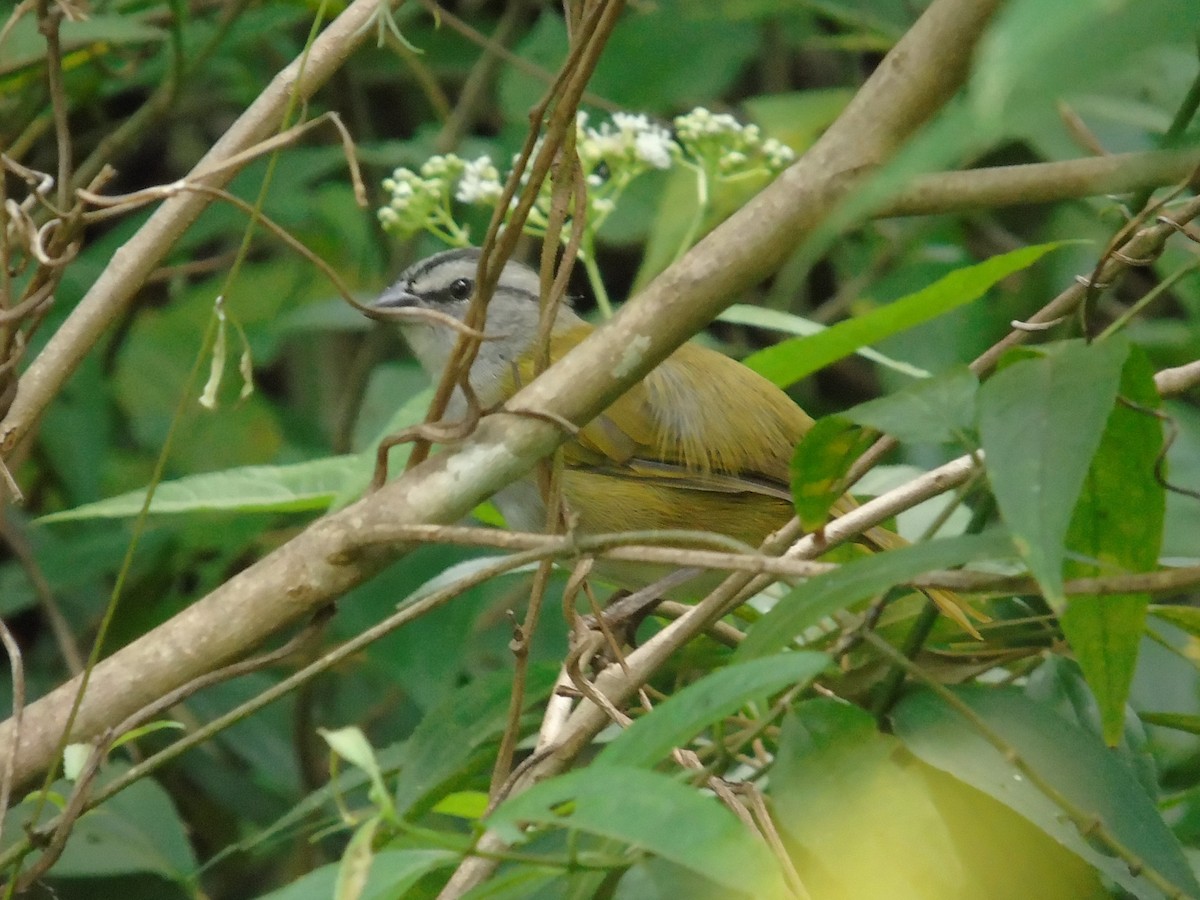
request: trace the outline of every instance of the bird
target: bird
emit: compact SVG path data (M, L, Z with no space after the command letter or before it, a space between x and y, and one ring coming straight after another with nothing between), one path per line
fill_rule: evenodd
M780 388L739 362L715 350L686 342L591 421L582 425L564 445L560 491L577 533L585 535L648 530L707 530L755 547L793 517L790 468L794 449L813 425L813 419ZM459 332L425 310L463 322L472 299L481 251L473 246L441 251L408 267L367 309L372 318L396 324L416 359L432 378L439 379L454 350ZM530 268L512 259L505 264L487 307L483 339L469 372L469 386L483 410L496 408L535 377L540 316L540 277ZM544 531L547 507L537 478L531 475L497 492L492 499L510 528L520 531ZM596 328L566 304L559 305L549 338L549 358L552 363L586 338ZM934 594L933 600L970 633L975 633L961 601ZM893 531L871 529L878 550L904 543ZM450 417L466 415L468 400L457 387L446 410Z

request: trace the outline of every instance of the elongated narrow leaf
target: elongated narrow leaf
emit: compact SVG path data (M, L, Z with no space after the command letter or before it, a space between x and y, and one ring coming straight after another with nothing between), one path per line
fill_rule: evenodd
M523 838L522 823L570 828L618 840L676 863L730 889L749 892L754 896L782 896L782 884L777 865L764 843L755 838L732 813L713 798L657 772L621 766L595 766L549 779L504 802L487 822L511 842Z
M361 473L361 463L356 455L345 455L287 465L275 466L258 465L189 476L159 484L149 510L157 515L199 512L294 512L323 510L346 485ZM145 491L141 489L45 516L38 521L46 523L95 518L127 518L138 514L144 502Z
M780 310L735 303L723 311L717 318L721 321L777 331L797 336L813 335L826 331L829 326ZM914 378L928 378L932 374L927 370L888 356L869 347L862 347L855 351L856 354L881 366Z
M1055 608L1063 607L1062 574L1066 536L1076 502L1114 404L1128 347L1122 340L1092 345L1070 341L1033 357L1014 362L983 385L979 394L979 429L992 487L1003 521L1009 526L1015 545Z
M835 612L852 606L930 570L961 565L987 559L1002 559L1013 555L1012 542L1006 533L996 531L978 535L965 535L911 546L854 560L829 573L813 578L793 589L756 623L735 654L735 659L749 659L777 651L789 645L797 635Z
M375 462L375 442L364 452L283 465L254 465L188 476L159 484L154 493L149 512L156 514L175 514L199 512L323 512L338 499L359 497L369 484ZM95 518L126 518L139 514L145 499L145 489L141 489L45 516L37 521L44 523ZM390 420L381 437L418 421L427 406L431 392L424 391L408 399ZM408 449L399 447L391 455L391 473L401 471Z
M1055 802L1027 779L1003 753L982 736L976 726L943 699L925 689L909 695L893 710L894 731L917 757L1003 802L1141 899L1164 896L1142 875L1133 875L1126 864L1106 849L1101 834L1110 836L1138 861L1142 870L1152 869L1179 889L1177 896L1199 896L1200 889L1177 841L1130 768L1114 755L1095 735L1078 728L1046 706L1032 701L1017 689L975 686L954 691L957 697L1046 783L1071 803L1075 810L1102 827L1084 836Z
M1178 713L1166 713L1144 712L1139 714L1140 720L1146 724L1181 731L1192 734L1200 735L1200 716Z
M806 683L831 664L830 657L821 653L798 651L735 664L717 670L669 698L650 713L636 721L603 750L595 762L599 765L651 766L659 762L676 746L683 746L710 724L732 713L753 699L774 693L788 686Z
M1120 394L1129 403L1118 402L1110 414L1098 448L1089 468L1065 541L1073 556L1065 562L1065 577L1103 576L1118 573L1151 571L1156 567L1162 540L1166 493L1156 477L1155 466L1163 444L1162 426L1152 412L1159 404L1152 368L1143 351L1133 346L1121 373ZM1099 705L1105 741L1114 745L1121 739L1128 698L1150 598L1148 593L1070 598L1059 622Z
M818 334L788 340L753 354L744 363L779 386L790 385L861 348L930 320L979 298L991 287L1004 278L1031 265L1047 253L1063 245L1057 242L1023 248L993 257L981 263L952 272L924 289L881 307L868 314L844 321Z
M1154 605L1149 608L1150 614L1157 618L1170 623L1183 630L1194 637L1200 638L1200 608L1192 606Z

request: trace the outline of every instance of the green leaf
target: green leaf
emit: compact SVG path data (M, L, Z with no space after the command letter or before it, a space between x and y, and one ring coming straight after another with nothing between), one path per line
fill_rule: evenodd
M149 511L155 514L174 514L200 512L323 512L340 499L359 497L367 487L374 469L376 440L364 452L276 466L256 465L188 476L161 483L155 491ZM145 498L145 489L140 489L114 497L47 515L37 520L42 523L98 518L126 518L139 514ZM428 403L430 391L422 391L409 398L397 411L381 434L386 436L420 420ZM390 456L389 474L392 478L402 471L409 446L395 447Z
M1188 895L1200 895L1200 889L1174 836L1128 766L1118 759L1096 736L1079 728L1016 689L974 686L953 692L1043 780L1138 859ZM1007 805L1140 899L1163 896L1141 875L1136 875L1108 850L1097 829L1085 836L1065 816L1063 810L1034 785L959 712L933 693L921 689L904 698L892 713L895 732L915 755Z
M1150 614L1157 618L1170 623L1185 631L1195 637L1200 637L1200 608L1191 606L1161 605L1156 604L1149 607Z
M1141 712L1139 717L1143 723L1160 727L1181 731L1192 734L1200 735L1200 716L1178 713Z
M386 900L404 896L429 872L456 864L462 858L452 851L439 849L380 850L375 855L361 896L366 900ZM310 872L278 890L265 895L260 895L259 900L313 900L333 897L341 863L330 863Z
M1064 605L1062 566L1065 555L1064 541L1080 491L1114 403L1129 346L1121 340L1092 345L1070 341L1009 365L984 384L979 393L979 429L992 487L1002 518L1010 530L1016 547L1056 610Z
M971 112L984 141L1005 130L1026 129L1033 132L1039 123L1058 115L1054 100L1072 91L1095 90L1097 84L1144 59L1147 49L1169 42L1191 44L1200 25L1200 10L1192 0L1018 0L1004 5L979 44L968 95Z
M82 815L72 830L63 854L54 867L55 876L77 878L143 873L153 873L182 884L193 875L197 864L184 825L166 791L152 779L143 778L94 809ZM109 763L100 782L111 781L129 768L123 763Z
M761 126L765 132L786 144L799 154L807 150L836 119L855 95L852 89L840 88L814 88L800 91L766 94L748 98L742 104L752 121Z
M827 416L815 422L794 449L790 465L790 488L798 518L807 531L816 531L829 522L831 508L846 491L845 477L854 463L874 442L876 435L857 426L841 416Z
M758 30L753 23L733 21L710 13L703 5L683 0L660 0L656 4L631 7L612 32L588 88L626 108L660 114L687 109L706 98L722 95L759 50ZM663 52L664 48L689 48L705 48L703 53Z
M374 749L363 732L356 726L348 726L338 729L317 728L317 732L327 743L334 752L368 775L373 785L371 800L380 807L381 811L390 816L394 813L383 777L382 771Z
M709 674L670 697L619 734L598 756L596 765L653 766L667 756L674 747L683 746L707 726L731 714L754 699L773 694L786 687L808 683L831 664L830 657L821 653L798 651L730 665Z
M1066 537L1066 545L1074 555L1066 561L1064 572L1067 578L1151 571L1157 567L1165 513L1165 492L1154 471L1163 445L1162 425L1152 413L1160 404L1152 367L1144 352L1132 346L1121 373L1120 396L1141 409L1119 402L1113 408L1083 484ZM1142 593L1069 598L1060 620L1066 638L1100 706L1104 738L1111 746L1119 742L1124 726L1125 708L1134 674L1150 595Z
M436 801L435 791L446 783L464 774L468 762L479 749L499 735L506 724L508 703L512 687L511 675L504 671L474 681L448 696L445 701L423 718L405 745L401 757L401 776L397 785L395 802L398 815L413 814ZM557 676L556 668L548 665L531 666L526 687L527 704L535 703L549 693Z
M814 577L793 589L776 603L774 607L756 622L735 653L735 660L755 658L784 648L806 629L817 624L827 616L877 595L926 571L956 566L978 561L1004 558L1012 554L1012 542L1008 535L1000 531L993 531L978 535L966 535L914 545L854 560L829 573Z
M1023 686L1025 695L1036 703L1054 711L1081 729L1103 740L1101 708L1085 679L1077 661L1064 655L1051 654L1029 673ZM1146 730L1133 711L1126 706L1123 732L1120 742L1110 746L1110 752L1125 763L1135 775L1148 795L1156 796L1158 792L1158 765L1150 749Z
M157 515L199 512L294 512L323 510L356 474L358 458L352 454L278 466L257 465L189 476L159 484L149 510ZM45 516L38 520L42 524L94 518L123 518L137 515L144 503L145 489L138 490Z
M816 335L787 340L753 354L742 362L782 388L792 384L863 347L932 319L977 299L1000 280L1031 265L1047 253L1062 246L1065 242L1055 242L1018 249L953 272L921 290L879 308L868 314L843 321Z
M368 880L374 858L373 842L381 821L380 816L372 816L356 828L344 851L339 865L335 888L333 894L333 900L360 900Z
M966 443L966 436L975 421L975 396L979 387L978 379L965 365L940 374L933 378L910 385L891 395L860 404L841 414L845 418L858 424L889 434L903 442L918 443Z
M916 758L893 735L880 733L870 715L849 704L819 698L799 705L784 720L768 790L772 809L811 896L882 900L894 898L988 898L992 900L1082 900L1105 896L1092 869L1000 802Z
M571 772L542 782L503 803L487 822L510 842L525 838L523 826L529 823L570 828L618 840L670 860L728 888L745 891L750 878L757 896L783 896L778 866L764 843L752 836L733 814L715 799L657 772L619 766L599 766Z
M487 794L482 791L460 791L448 795L437 802L432 808L435 813L476 821L482 819L486 812L490 802Z
M773 330L800 336L814 335L826 331L830 327L784 311L743 304L734 304L723 311L717 318L721 321ZM886 355L869 347L858 348L855 353L884 367L915 378L928 378L932 374L924 369Z
M625 109L656 115L674 114L708 98L720 95L758 50L757 28L751 22L732 22L706 13L705 7L682 0L662 0L630 9L613 30L588 89ZM552 71L560 66L567 51L566 31L562 16L547 9L515 49L523 59ZM498 98L501 111L509 121L525 122L530 109L546 90L542 81L514 67L505 67L498 81ZM665 53L664 48L704 47L704 53Z

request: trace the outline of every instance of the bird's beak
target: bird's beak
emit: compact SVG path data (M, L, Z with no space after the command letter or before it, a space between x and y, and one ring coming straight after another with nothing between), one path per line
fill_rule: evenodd
M390 322L412 318L406 312L423 308L420 298L416 295L408 291L401 285L394 285L383 292L377 300L362 310L369 318L379 321Z

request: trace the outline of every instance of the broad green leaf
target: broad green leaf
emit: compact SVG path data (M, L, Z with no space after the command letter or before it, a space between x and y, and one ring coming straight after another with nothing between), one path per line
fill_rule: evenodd
M1190 0L1018 0L1004 5L979 44L968 94L968 108L986 140L1006 130L1037 128L1037 124L1058 115L1054 101L1073 91L1092 89L1101 81L1145 60L1146 49L1169 42L1192 44L1200 22L1200 8Z
M857 900L952 900L977 897L998 900L1096 900L1106 896L1093 869L999 801L915 758L894 735L881 733L871 717L858 707L821 698L803 703L784 719L768 790L772 810L812 897L853 898Z
M1015 545L1056 610L1066 602L1062 589L1062 566L1065 555L1064 541L1076 502L1114 403L1129 345L1115 340L1093 345L1070 341L1010 364L984 384L979 393L979 429L991 484L1002 518L1010 530Z
M493 675L477 679L447 697L444 702L424 717L404 746L400 761L401 775L397 784L395 802L398 815L412 814L437 801L434 792L444 784L464 775L468 769L467 763L483 746L498 736L505 726L512 679L508 672L498 672ZM553 667L539 665L530 668L526 686L526 700L530 705L545 697L553 686L557 673Z
M551 865L544 866L528 862L519 866L501 870L484 882L463 895L463 900L528 900L532 898L556 898L561 897L574 900L590 897L592 893L586 893L581 896L570 894L568 885L572 877L560 867Z
M509 841L519 841L525 836L522 826L529 823L573 829L618 840L670 860L732 890L746 890L750 881L757 896L783 896L779 868L765 844L752 835L730 811L713 798L657 772L621 766L598 766L574 771L542 782L504 802L487 821Z
M612 900L678 900L683 897L689 900L748 900L749 895L743 892L733 893L728 889L718 886L683 867L660 857L649 857L637 861L623 873L612 896Z
M830 327L784 311L749 305L733 304L716 317L721 321L773 330L800 336L814 335L825 331ZM917 378L928 378L932 374L924 369L890 357L869 347L863 347L855 351L857 355L905 375Z
M860 428L841 416L827 416L815 422L795 448L790 464L790 487L796 512L800 522L807 531L816 531L829 522L831 508L846 491L845 476L858 457L870 447L877 436Z
M1072 555L1064 565L1065 577L1102 576L1115 573L1152 571L1156 568L1162 539L1166 495L1154 471L1163 444L1162 425L1152 412L1160 404L1151 366L1143 351L1131 346L1121 374L1120 397L1140 408L1119 401L1113 408L1087 474L1065 540ZM1124 726L1125 711L1150 598L1148 593L1069 598L1059 622L1101 709L1104 739L1110 744L1118 743Z
M977 299L1003 278L1029 267L1047 253L1064 244L1056 242L1018 249L953 272L921 290L879 308L868 314L843 321L818 334L784 341L749 356L742 362L779 386L788 386L863 347L932 319Z
M975 396L979 386L978 379L967 367L963 366L908 386L893 394L855 406L840 415L858 424L889 434L903 442L916 443L963 443L975 420Z
M926 571L962 565L977 561L1008 558L1013 552L1011 538L1000 530L978 535L965 535L918 544L853 560L834 571L810 579L790 591L765 615L755 623L735 654L735 660L754 658L786 648L797 636L829 615L875 596Z
M703 729L755 699L772 694L787 687L808 682L831 664L830 658L822 653L798 651L730 665L713 672L670 697L626 729L601 752L596 761L597 765L653 766L667 756L672 748L685 745Z
M459 854L443 849L401 849L379 851L375 855L361 896L366 900L387 900L404 896L423 877L431 871L457 864L460 860ZM326 900L334 895L340 863L330 863L310 872L278 890L261 896L257 900Z
M814 88L800 91L766 94L748 98L742 104L751 120L762 127L767 133L786 144L799 154L807 150L836 119L853 97L854 91L844 88Z
M1136 875L1107 848L1103 835L1108 834L1139 860L1140 867L1152 869L1179 889L1181 895L1198 896L1200 888L1172 833L1131 770L1093 734L1080 729L1042 704L1033 702L1019 690L992 686L955 689L954 694L1043 781L1068 800L1089 823L1097 822L1104 831L1094 828L1086 836L1068 819L1063 810L1026 777L1003 752L992 745L971 721L930 691L919 690L904 698L892 712L895 733L916 756L1004 803L1140 899L1163 896L1143 875Z
M166 791L152 779L141 779L93 810L83 814L73 828L62 856L55 864L54 875L62 877L79 878L152 872L174 882L186 883L193 874L197 864L184 824ZM129 766L114 761L105 768L102 784L122 774Z
M732 22L704 14L703 8L681 0L662 0L658 3L631 8L612 32L588 89L626 109L662 116L688 109L702 98L720 95L758 50L757 29L751 22ZM551 70L560 66L567 51L567 38L562 16L546 10L516 48L522 58ZM510 121L523 122L546 89L543 82L514 67L505 67L498 81L498 101L501 110ZM664 48L704 47L704 53L663 53Z
M1088 685L1077 661L1064 655L1052 654L1042 661L1026 678L1024 693L1034 702L1058 713L1079 728L1103 739L1102 711L1094 693ZM1158 792L1158 765L1151 751L1146 730L1131 708L1126 706L1120 742L1110 745L1110 752L1123 761L1135 775L1149 796L1156 796Z
M628 109L661 115L675 112L700 98L720 96L755 57L759 47L758 29L753 24L705 14L707 10L686 0L662 0L652 5L630 7L610 36L588 88ZM702 53L663 52L665 48L705 48Z

